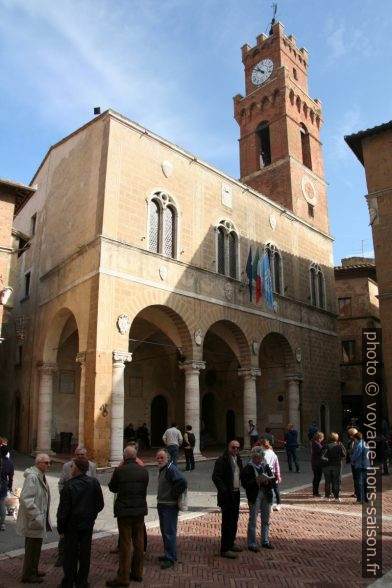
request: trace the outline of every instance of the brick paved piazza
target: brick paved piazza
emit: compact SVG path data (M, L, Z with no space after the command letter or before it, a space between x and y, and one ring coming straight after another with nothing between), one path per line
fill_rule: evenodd
M183 515L179 524L178 541L179 561L174 569L161 571L157 560L162 552L162 543L156 520L148 521L148 550L145 558L144 581L143 585L153 588L165 586L190 588L207 587L253 588L260 587L339 587L352 588L373 585L392 586L392 577L390 573L380 581L361 579L361 508L353 504L351 477L346 477L343 482L342 502L338 505L334 502L326 503L312 497L310 486L302 486L286 490L282 512L272 514L270 538L275 547L275 551L266 551L256 554L246 551L247 504L243 502L239 522L238 543L245 549L235 561L219 557L220 513L211 507L206 513L204 507L190 505L190 512ZM117 565L117 555L108 553L116 546L117 536L112 532L98 533L93 543L90 576L90 587L104 587L106 580L114 577ZM392 567L392 475L383 477L383 553L384 574ZM0 588L21 587L20 578L23 555L21 550L2 555L0 562ZM56 551L52 543L46 545L41 557L41 567L47 574L42 588L58 586L62 576L62 570L55 567ZM207 473L213 466L207 462L203 466ZM297 480L302 481L293 474L291 486ZM281 459L284 471L285 461L283 455Z

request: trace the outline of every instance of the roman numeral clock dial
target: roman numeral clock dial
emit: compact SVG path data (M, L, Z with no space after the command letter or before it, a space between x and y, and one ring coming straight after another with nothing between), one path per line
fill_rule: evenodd
M251 80L253 84L257 86L261 85L266 82L271 75L273 70L273 63L271 59L267 58L262 60L256 64L252 71Z

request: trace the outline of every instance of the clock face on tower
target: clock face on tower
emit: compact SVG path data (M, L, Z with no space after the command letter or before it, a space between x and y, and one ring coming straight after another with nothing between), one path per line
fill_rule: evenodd
M271 59L267 58L262 60L254 67L252 71L251 80L254 85L258 86L262 84L269 78L272 73L273 69L273 63Z

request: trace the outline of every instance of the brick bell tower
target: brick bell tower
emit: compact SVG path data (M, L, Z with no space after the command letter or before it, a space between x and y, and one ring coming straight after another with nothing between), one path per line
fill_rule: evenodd
M324 176L321 144L319 135L322 122L321 102L309 98L307 73L308 65L308 53L306 49L297 47L295 37L284 35L284 26L278 22L272 26L269 36L262 34L257 37L256 47L242 46L242 60L244 65L246 96L236 95L234 99L234 116L240 127L240 165L241 181L291 210L300 217L325 232L329 232L326 194L327 186Z

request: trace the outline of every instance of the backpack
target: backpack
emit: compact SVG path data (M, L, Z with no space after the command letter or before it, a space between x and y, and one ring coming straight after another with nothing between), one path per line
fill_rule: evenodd
M196 441L195 436L192 432L188 432L188 438L189 444L190 444L193 449L195 446Z

